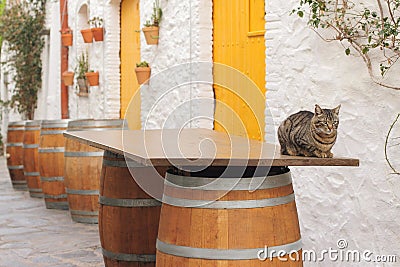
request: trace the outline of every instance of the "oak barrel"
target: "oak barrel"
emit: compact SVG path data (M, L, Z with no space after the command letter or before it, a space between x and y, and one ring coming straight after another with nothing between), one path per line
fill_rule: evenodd
M302 266L301 253L301 239L292 183L289 168L272 167L266 177L251 178L252 168L248 167L243 176L226 176L219 178L222 172L220 167L210 167L199 173L185 173L168 171L166 177L157 244L157 266L169 267L182 266L200 266L204 267L219 266L239 267L248 266ZM260 184L257 190L249 191L249 185L255 181ZM277 252L281 253L282 260L277 258Z
M46 208L51 209L68 210L68 205L64 181L64 161L65 139L62 134L66 131L69 120L42 120L40 139L39 154L39 167L41 176L41 180Z
M98 203L100 183L100 177L102 164L103 150L98 149L68 138L66 141L65 160L65 167L66 189L71 217L74 221L82 223L98 223ZM89 120L71 121L68 125L68 131L81 131L85 130L100 131L122 129L124 126L124 120L114 119L116 120Z
M33 120L31 121L26 121L23 142L23 155L24 175L26 180L29 193L31 197L43 198L43 193L40 179L39 164L39 158L38 151L40 139L40 134L41 120Z
M126 162L122 155L118 155L108 151L105 151L101 176L100 198L99 229L101 243L105 266L110 267L118 267L122 266L131 267L154 267L155 263L156 241L158 228L161 203L151 197L141 189L132 177L130 170L136 175L142 177L146 176L150 179L155 175L164 177L166 169L160 168L156 171L151 167L146 167L130 160Z
M7 166L10 176L11 181L14 189L19 190L27 190L27 185L25 177L23 173L23 140L25 125L25 121L18 121L14 122L9 122L7 134L6 153L10 155L7 159Z

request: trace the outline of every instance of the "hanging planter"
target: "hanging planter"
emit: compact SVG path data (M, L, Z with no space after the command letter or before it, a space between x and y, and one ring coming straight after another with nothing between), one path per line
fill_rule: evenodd
M104 37L103 19L99 17L93 17L92 19L87 22L92 26L91 30L93 35L93 37L96 42L103 41Z
M72 31L70 29L66 29L68 30L62 31L61 36L63 46L72 46L73 42L73 38Z
M145 36L146 43L149 45L156 45L158 44L159 36L159 27L157 26L147 26L149 27L144 27L142 30Z
M146 61L142 61L144 62L138 63L135 65L137 66L135 69L136 74L138 83L141 84L148 84L151 74L151 69L149 65Z
M92 43L93 41L93 34L90 28L88 29L84 29L80 31L84 40L85 43Z
M91 28L91 29L93 36L93 37L96 42L103 41L104 37L104 28L100 27L102 28Z
M145 36L146 42L149 45L156 45L158 44L159 36L159 25L161 21L162 15L162 10L160 6L159 0L155 0L154 4L153 5L153 13L151 17L151 21L147 20L142 30Z
M73 85L74 76L74 72L65 71L64 73L63 71L62 77L63 81L66 86L70 86Z
M78 88L79 89L77 95L80 96L88 96L89 91L87 82L85 78L79 78L78 80L77 78Z
M99 72L90 71L90 72L85 73L85 75L90 86L98 86L99 84Z
M88 96L89 91L86 77L85 73L88 72L89 68L88 57L87 52L82 52L82 54L77 57L75 71L77 80L77 84L76 89L78 90L77 95L80 96Z

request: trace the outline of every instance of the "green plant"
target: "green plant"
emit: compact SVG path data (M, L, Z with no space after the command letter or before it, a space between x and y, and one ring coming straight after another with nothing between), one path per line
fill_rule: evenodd
M41 36L45 29L45 8L46 0L27 0L23 1L13 1L6 7L0 18L0 34L8 45L9 57L7 62L3 62L16 74L12 77L15 83L14 93L11 98L10 107L16 107L19 112L28 119L33 119L35 110L37 103L37 92L42 86L42 62L41 57L44 45L44 40Z
M291 12L296 14L301 17L308 13L308 25L324 40L328 42L337 41L343 44L345 55L358 55L362 58L366 65L371 78L376 83L382 86L400 91L400 86L383 83L381 78L386 75L390 69L400 59L400 0L376 0L376 8L370 8L366 5L358 1L354 2L347 0L300 0L299 6ZM377 55L379 58L376 63L374 59ZM381 77L377 77L376 72L379 72Z
M5 8L6 2L6 0L0 0L0 19L3 14ZM0 51L2 46L3 40L3 39L1 35L0 36Z
M158 27L161 21L162 15L162 9L161 9L159 0L155 0L155 1L153 4L153 13L151 16L151 21L147 19L144 25L146 27L154 26Z
M149 67L149 63L145 61L143 61L139 63L136 63L136 67Z
M99 17L93 17L93 18L88 21L88 22L91 26L93 28L101 28L103 25L103 19Z
M87 52L82 52L77 58L76 66L74 70L74 71L76 75L77 79L86 79L85 73L87 73L89 69L88 56Z

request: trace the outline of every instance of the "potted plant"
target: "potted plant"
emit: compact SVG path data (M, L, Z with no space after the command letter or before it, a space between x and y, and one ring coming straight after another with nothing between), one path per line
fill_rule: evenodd
M70 28L68 28L66 29L61 31L61 35L62 41L63 46L72 46L73 41L73 37L72 32Z
M139 84L147 84L151 74L151 69L149 65L150 64L145 61L143 61L141 62L136 64L135 73L136 71L137 80Z
M89 70L91 71L85 73L85 75L90 86L98 86L99 84L99 72L94 72L93 70Z
M91 25L91 29L93 36L93 37L96 42L101 41L103 41L104 37L103 19L99 17L93 17L92 19L87 22Z
M66 86L70 86L73 85L74 76L74 72L66 71L64 73L63 71L62 77L63 81Z
M92 43L93 41L93 34L90 28L86 29L83 29L80 31L84 40L85 43Z
M81 96L88 96L88 88L86 76L86 72L88 72L89 66L88 61L88 57L87 53L83 52L82 53L77 59L77 64L75 68L75 74L76 72L78 95Z
M154 4L153 5L153 13L151 17L151 21L147 20L142 30L145 36L146 42L149 45L153 45L158 44L159 34L159 26L162 16L162 9L161 9L159 4L159 0L155 0Z

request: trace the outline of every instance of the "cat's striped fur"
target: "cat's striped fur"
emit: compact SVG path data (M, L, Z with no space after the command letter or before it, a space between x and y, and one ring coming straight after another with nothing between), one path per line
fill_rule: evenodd
M315 107L315 113L308 111L301 111L288 117L278 128L278 137L281 147L281 154L296 156L305 156L327 158L333 157L331 149L335 142L337 137L337 128L339 124L339 115L340 105L333 109L322 109L317 104Z

